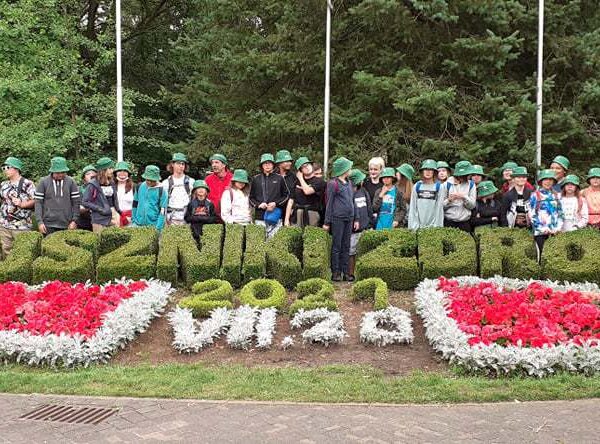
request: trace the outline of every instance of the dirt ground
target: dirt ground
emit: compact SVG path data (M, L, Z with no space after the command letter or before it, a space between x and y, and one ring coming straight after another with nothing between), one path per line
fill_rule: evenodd
M348 335L342 344L327 347L302 343L301 331L291 330L288 315L278 315L272 349L264 350L252 348L247 351L232 349L227 344L224 336L215 341L214 345L193 354L181 354L172 348L171 343L173 336L166 316L154 320L149 329L116 355L111 361L114 365L122 365L176 363L238 364L246 366L303 367L339 364L358 364L367 365L377 368L390 375L403 375L418 369L425 371L443 371L448 367L433 351L427 344L422 323L414 311L413 292L390 292L390 303L411 312L413 321L415 339L412 345L395 345L380 347L361 343L359 337L360 323L364 312L371 311L371 305L367 302L351 302L346 293L350 291L349 284L336 284L336 296ZM280 344L283 338L289 335L294 336L295 345L287 350L281 350ZM175 299L183 297L186 293L179 291ZM296 296L293 292L288 292L291 300Z

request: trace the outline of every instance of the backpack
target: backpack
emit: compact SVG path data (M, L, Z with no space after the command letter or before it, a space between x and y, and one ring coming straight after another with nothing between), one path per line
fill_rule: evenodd
M158 198L159 206L162 200L163 191L164 191L162 186L159 186L159 200ZM139 188L141 185L141 183L139 183L135 185L134 190L134 195L137 196L138 194ZM136 202L138 202L134 200L134 204Z
M192 187L190 183L190 177L186 175L184 177L184 186L187 194L190 195L191 189ZM168 196L170 197L172 193L172 191L174 187L174 180L172 176L169 176L168 181Z
M422 181L419 180L415 185L415 187L417 194L419 194L421 189L422 183L423 185ZM436 195L437 197L437 192L438 194L441 186L441 185L439 181L436 181L435 183L435 187Z

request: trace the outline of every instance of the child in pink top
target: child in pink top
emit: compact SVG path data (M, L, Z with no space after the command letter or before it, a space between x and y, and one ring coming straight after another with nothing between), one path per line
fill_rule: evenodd
M587 181L590 186L582 191L581 195L586 200L589 214L588 225L600 229L600 168L591 168L588 173L587 177Z

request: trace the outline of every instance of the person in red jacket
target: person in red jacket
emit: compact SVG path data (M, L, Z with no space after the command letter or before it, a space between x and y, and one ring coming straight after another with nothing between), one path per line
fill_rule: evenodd
M210 189L210 193L208 195L208 199L214 204L218 222L222 223L220 216L220 204L222 195L225 189L230 186L233 174L228 167L228 159L222 154L212 154L209 160L211 164L212 173L206 176L205 181Z

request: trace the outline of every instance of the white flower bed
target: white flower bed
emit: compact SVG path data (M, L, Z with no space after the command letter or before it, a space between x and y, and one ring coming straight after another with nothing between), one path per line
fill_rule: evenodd
M421 282L415 291L417 311L423 319L427 338L434 349L442 354L444 358L473 370L486 370L498 373L507 373L523 371L530 375L541 377L559 370L589 374L600 371L600 346L588 344L580 345L570 344L532 348L526 347L476 344L472 346L468 343L469 335L462 331L455 320L448 316L446 294L438 289L438 280L427 279ZM488 279L468 276L455 278L461 286L476 285L483 281L492 282L501 288L522 289L534 281L528 281L499 277ZM599 286L589 283L576 284L545 281L543 283L556 290L564 291L570 289L586 292L600 292Z
M166 306L173 291L170 284L156 280L148 280L146 288L133 294L130 298L122 300L114 311L108 312L104 315L104 320L102 325L95 334L87 339L79 335L71 336L64 334L35 335L27 331L21 332L13 330L0 331L0 358L6 362L15 360L30 365L61 365L68 367L79 365L87 366L92 363L105 362L120 348L124 348L126 343L134 339L136 335L146 330L154 318L160 315ZM131 280L124 280L120 283L129 283Z
M361 323L360 332L360 338L362 342L371 343L380 346L385 346L391 344L411 344L414 338L412 324L412 320L409 313L399 308L391 306L383 310L369 312L364 315Z
M333 343L341 343L344 337L348 336L344 328L343 320L341 314L335 311L329 311L325 307L306 311L303 309L298 310L292 319L290 325L295 329L312 324L312 327L304 331L301 336L304 342L315 343L319 343L328 346Z

